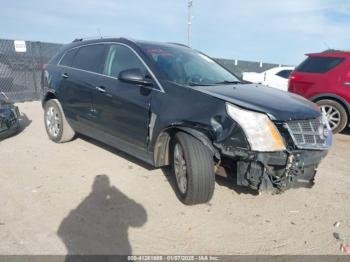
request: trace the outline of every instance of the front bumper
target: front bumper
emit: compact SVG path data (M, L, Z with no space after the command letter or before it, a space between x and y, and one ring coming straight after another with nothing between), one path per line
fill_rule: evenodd
M289 188L302 187L311 187L314 183L314 179L319 163L327 154L328 150L296 150L292 151L268 152L262 152L246 151L246 154L239 157L231 158L223 158L222 165L225 170L230 169L230 173L235 174L237 185L246 186L261 192L280 193Z

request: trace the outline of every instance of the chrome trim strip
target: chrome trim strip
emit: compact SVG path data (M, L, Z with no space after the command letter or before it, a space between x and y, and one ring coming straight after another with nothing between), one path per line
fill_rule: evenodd
M149 140L151 141L153 138L153 132L155 124L157 119L157 115L156 114L152 112L151 115L150 121L149 124Z
M57 64L58 65L56 66L69 68L82 71L99 75L119 80L117 77L114 77L90 71L63 65L60 64L63 59L68 52L74 49L92 45L105 44L111 44L124 46L128 48L133 52L146 68L160 89L154 88L151 89L157 91L164 93L165 93L164 89L158 80L155 75L149 67L135 50L129 46L125 44L117 42L99 42L97 43L93 43L82 45L77 46L66 50L60 59Z

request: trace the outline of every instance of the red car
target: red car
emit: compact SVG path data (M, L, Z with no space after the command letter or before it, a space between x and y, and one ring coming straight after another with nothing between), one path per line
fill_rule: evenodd
M350 111L350 52L341 51L327 50L326 52L320 53L307 54L308 58L301 63L292 73L289 79L289 91L300 95L316 103L325 114L334 133L341 132L349 124L348 122Z

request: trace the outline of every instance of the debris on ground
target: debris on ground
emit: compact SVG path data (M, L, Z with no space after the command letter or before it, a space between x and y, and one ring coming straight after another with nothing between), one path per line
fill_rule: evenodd
M350 254L350 244L341 244L341 248L340 246L341 252L348 254Z
M297 210L290 210L289 213L299 213L299 211Z
M340 234L336 232L334 232L333 235L336 240L340 241L344 241L344 240Z
M333 226L337 228L340 226L340 222L336 221L338 222L335 222Z

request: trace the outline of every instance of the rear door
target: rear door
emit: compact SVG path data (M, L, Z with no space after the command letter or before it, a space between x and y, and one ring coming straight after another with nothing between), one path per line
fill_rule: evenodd
M135 52L129 47L118 43L108 45L108 52L104 70L104 75L101 79L100 86L93 91L93 102L97 117L96 124L99 125L99 129L103 130L109 134L132 144L140 149L145 149L147 144L149 117L149 113L152 90L135 84L123 82L118 79L119 73L124 70L131 69L140 69L143 73L144 77L149 77L148 71L143 63Z
M62 78L58 96L63 107L65 113L68 118L81 124L93 124L95 116L92 104L92 93L99 84L99 74L102 73L104 64L106 45L102 44L93 44L74 49L67 52L60 63L61 69L61 76Z

